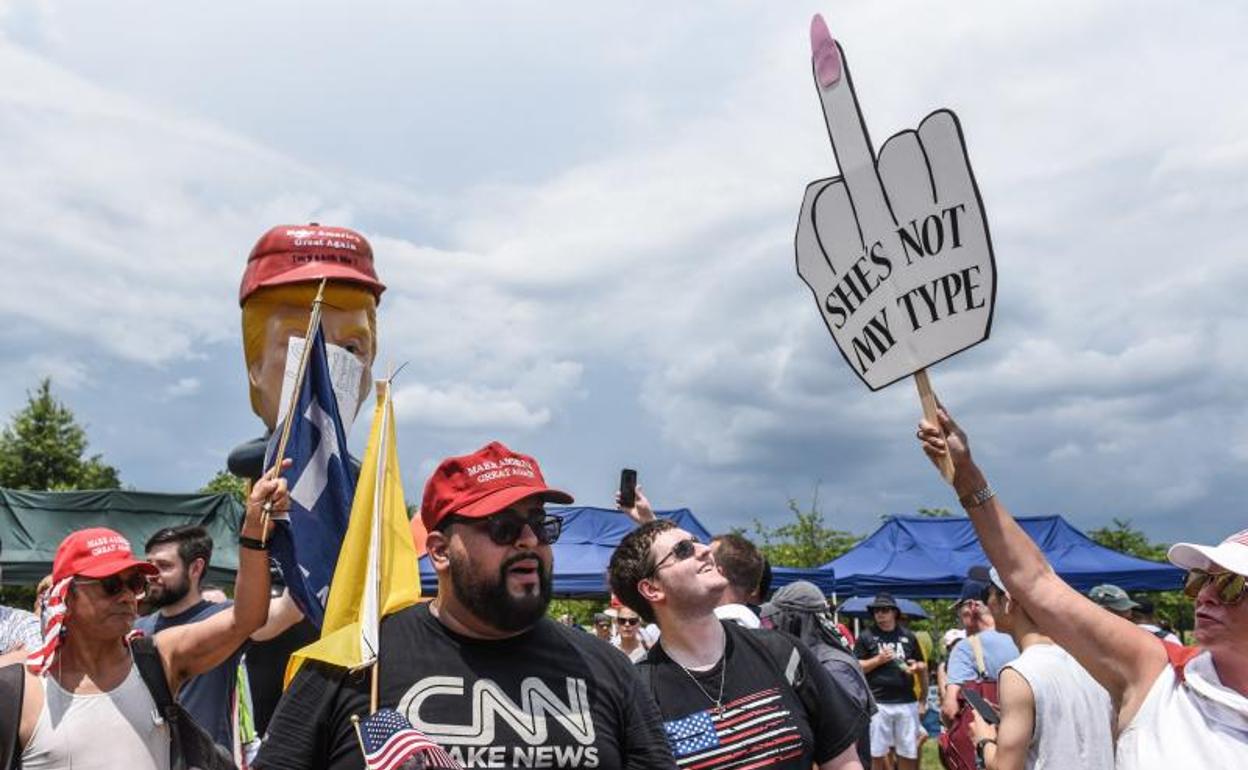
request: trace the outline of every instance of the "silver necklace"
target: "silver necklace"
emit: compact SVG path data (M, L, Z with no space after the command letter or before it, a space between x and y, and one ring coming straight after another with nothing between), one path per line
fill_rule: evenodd
M713 703L715 710L715 716L720 717L723 713L723 696L726 677L727 661L726 648L727 640L725 635L723 652L721 656L721 674L718 693L718 697L712 697L708 691L703 687L691 671L673 658L672 659L704 695L709 700Z

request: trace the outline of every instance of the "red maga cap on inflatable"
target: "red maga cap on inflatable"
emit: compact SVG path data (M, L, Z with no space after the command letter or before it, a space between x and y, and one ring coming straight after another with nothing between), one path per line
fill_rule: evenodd
M432 531L442 519L449 515L479 518L494 514L529 496L542 495L545 501L566 504L573 503L572 495L547 486L536 460L529 456L513 452L500 442L492 442L475 453L443 460L426 484L421 509L421 517L427 531Z
M239 300L241 306L251 294L263 287L318 281L323 278L359 283L371 290L378 299L386 287L378 280L374 267L371 246L363 236L349 228L331 227L313 223L306 225L278 225L267 231L258 241L251 252L241 283Z
M159 571L153 564L134 558L129 541L116 531L106 528L98 527L80 530L70 534L61 543L54 557L53 574L54 583L71 576L79 576L89 578L104 578L134 567L149 575L156 575Z

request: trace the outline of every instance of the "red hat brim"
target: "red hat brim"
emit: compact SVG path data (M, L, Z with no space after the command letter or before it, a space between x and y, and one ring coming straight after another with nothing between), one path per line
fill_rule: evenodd
M541 496L544 502L563 504L570 504L575 501L571 495L563 491L543 486L513 486L494 491L454 511L449 512L444 515L456 515L471 518L479 518L488 516L503 510L523 499L534 496Z
M106 563L83 569L75 573L78 576L89 578L103 578L118 574L132 568L137 567L140 571L149 576L156 576L160 570L152 563L131 558L112 561Z

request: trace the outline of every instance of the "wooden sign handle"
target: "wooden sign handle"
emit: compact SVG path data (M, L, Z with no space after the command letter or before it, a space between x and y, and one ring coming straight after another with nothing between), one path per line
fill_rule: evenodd
M936 397L932 389L926 368L914 372L914 378L918 391L925 419L939 427L940 423L938 418ZM952 485L954 476L954 469L951 457L946 453L939 462L939 471L946 482Z

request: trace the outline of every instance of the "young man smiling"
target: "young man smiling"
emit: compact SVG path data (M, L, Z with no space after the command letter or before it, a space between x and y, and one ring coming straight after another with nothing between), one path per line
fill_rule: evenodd
M771 631L744 628L716 617L715 610L728 583L717 567L711 549L667 519L645 523L625 537L613 555L609 566L610 586L618 598L646 621L657 622L662 632L659 642L637 666L662 714L665 732L678 766L708 769L741 767L809 770L814 764L822 770L861 768L854 741L867 717L829 677L812 653L791 637Z
M634 667L611 644L545 617L552 590L552 546L561 532L562 520L545 512L545 502L571 503L572 496L547 486L536 460L494 442L471 454L442 461L426 485L421 515L428 532L427 553L438 576L438 594L432 602L413 606L386 617L381 625L379 706L395 708L464 767L539 767L650 770L673 765L654 704L645 695ZM369 713L368 681L364 675L312 662L300 670L275 713L256 768L356 770L363 762L351 718Z

